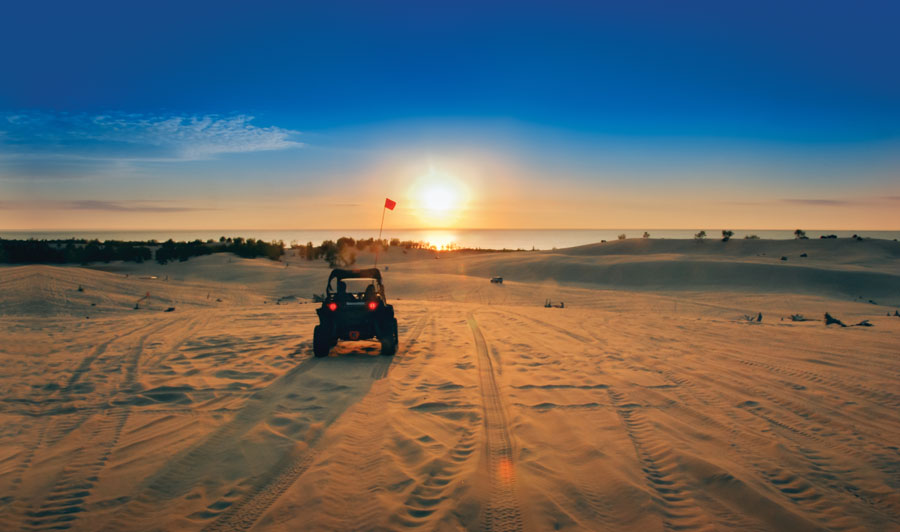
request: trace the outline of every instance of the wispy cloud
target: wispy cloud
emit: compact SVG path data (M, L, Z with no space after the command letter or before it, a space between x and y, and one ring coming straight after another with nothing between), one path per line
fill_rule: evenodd
M93 160L180 161L209 159L224 154L290 149L304 146L297 139L301 132L273 126L261 127L253 124L254 117L245 115L225 116L156 115L121 113L109 113L96 115L63 113L26 112L0 114L0 151L7 151L7 157L20 158L39 156L59 156Z
M167 202L127 201L76 200L78 201L61 202L63 208L73 210L87 210L102 211L125 212L156 212L160 213L171 212L205 211L214 209L206 208L175 205Z
M787 198L782 200L783 202L804 205L827 206L849 206L858 203L857 201L845 200L827 199L805 198Z
M729 205L742 206L758 206L766 204L762 201L734 201L730 200L725 202Z

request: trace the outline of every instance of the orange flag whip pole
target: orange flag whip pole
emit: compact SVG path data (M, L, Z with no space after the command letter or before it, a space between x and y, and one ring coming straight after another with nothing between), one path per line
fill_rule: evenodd
M380 249L383 226L386 210L393 210L396 205L396 202L386 197L383 209L381 223L379 231L378 243L376 248L375 255L375 262L374 266L377 267L378 253L379 249Z

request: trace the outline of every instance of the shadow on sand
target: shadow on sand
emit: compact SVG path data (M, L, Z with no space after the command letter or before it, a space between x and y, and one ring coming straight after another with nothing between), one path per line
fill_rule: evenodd
M117 529L153 514L147 509L168 507L167 501L184 498L201 486L208 496L219 497L206 510L186 516L193 520L208 520L207 529L215 530L242 522L252 521L302 474L313 461L317 444L325 430L348 409L367 394L375 381L387 375L394 357L380 356L380 345L369 342L348 342L336 346L329 357L317 358L307 355L293 368L267 386L254 392L230 418L196 444L174 456L145 480L116 513L116 518L106 528ZM243 495L235 500L236 485Z

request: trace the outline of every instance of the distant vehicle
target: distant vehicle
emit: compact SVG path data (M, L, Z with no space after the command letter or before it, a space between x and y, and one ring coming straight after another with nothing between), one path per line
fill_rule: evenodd
M490 279L490 282L493 283L502 284L503 282L503 278L501 277L495 276Z
M357 270L335 269L330 274L321 306L316 310L320 323L314 328L313 349L315 357L326 357L339 340L362 340L377 338L381 344L381 354L388 356L395 355L398 343L398 326L392 305L387 304L380 271L375 268Z

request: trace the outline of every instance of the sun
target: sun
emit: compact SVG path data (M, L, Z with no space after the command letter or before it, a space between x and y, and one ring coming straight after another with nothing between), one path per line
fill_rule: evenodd
M431 183L424 186L421 192L421 199L423 207L428 211L435 213L445 213L453 208L458 204L458 199L456 196L456 191L445 183Z
M454 176L447 173L431 169L428 173L419 178L411 188L411 198L416 206L418 215L423 223L432 227L446 227L451 226L457 222L461 216L468 199L468 191L464 183Z

